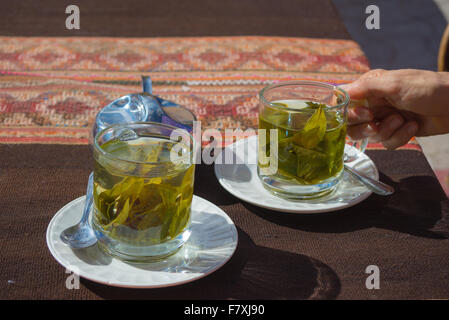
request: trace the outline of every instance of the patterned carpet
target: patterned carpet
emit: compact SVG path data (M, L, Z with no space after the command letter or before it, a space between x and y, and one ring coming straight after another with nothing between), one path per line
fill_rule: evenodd
M202 123L202 128L232 129L239 128L244 129L257 127L258 91L268 84L280 81L305 79L322 81L338 84L353 81L369 69L368 61L356 42L344 40L272 37L237 37L153 38L78 38L0 37L0 143L42 143L87 144L90 131L89 127L99 109L113 100L128 93L140 91L140 75L151 75L154 93L184 106L193 111Z

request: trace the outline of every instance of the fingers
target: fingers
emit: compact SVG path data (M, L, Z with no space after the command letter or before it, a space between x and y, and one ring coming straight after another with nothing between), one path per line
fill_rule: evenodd
M406 123L401 127L387 140L383 142L384 147L390 150L396 149L397 148L407 143L412 137L416 135L419 129L419 128L418 124L414 121L410 121Z
M369 108L361 106L354 107L348 108L348 124L353 125L372 121L375 119L383 119L389 115L395 113L401 113L398 110L392 107L383 105L375 106L370 106Z
M348 110L348 134L352 139L357 140L364 139L364 138L373 136L377 134L377 127L373 121L374 117L372 112L370 109L363 107L355 107Z
M425 89L417 90L409 90L411 80L416 82L419 76L425 77L423 73L416 73L416 71L405 70L389 71L378 69L366 73L357 80L350 84L344 85L341 88L347 91L352 100L364 100L368 102L369 108L357 107L349 110L348 115L348 135L356 140L367 138L374 142L380 142L388 149L395 149L405 144L415 135L422 134L425 127L425 121L418 121L417 115L409 110L413 105L403 100L404 96L415 101L420 93L427 97ZM422 85L418 88L426 87Z
M375 137L382 138L383 135L379 135L380 128L375 124L382 122L378 119L383 119L393 112L390 108L386 107L367 108L358 106L348 109L348 134L353 140L358 140L366 138ZM388 132L385 132L385 124L382 133L388 135Z
M405 144L414 136L418 134L419 130L419 126L417 122L413 120L408 120L399 113L393 113L376 123L375 121L361 123L353 122L353 124L348 126L348 135L355 140L360 140L365 138L369 138L371 142L381 142L389 150L395 149Z
M389 140L395 132L397 130L404 124L404 120L402 116L396 113L395 113L388 116L379 122L378 126L378 130L377 134L371 137L370 140L374 142L381 142Z
M348 121L349 125L361 124L364 123L372 121L374 118L373 112L369 109L365 107L356 107L348 109Z

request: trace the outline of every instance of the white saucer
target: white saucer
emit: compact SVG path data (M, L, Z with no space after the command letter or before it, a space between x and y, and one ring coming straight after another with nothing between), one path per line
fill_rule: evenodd
M72 249L61 241L59 237L62 230L77 223L81 217L85 199L85 195L69 203L57 212L48 225L46 238L48 247L54 258L67 269L86 279L111 286L138 288L151 288L173 286L193 281L203 277L217 270L229 260L235 251L238 239L237 230L232 220L219 208L210 202L198 196L194 196L192 201L191 232L190 238L178 252L162 261L145 264L129 264L105 254L96 245L83 249Z
M345 172L343 179L338 185L336 189L330 194L318 199L301 201L290 201L276 196L265 189L257 174L257 136L252 136L246 139L239 140L233 144L225 148L222 153L215 162L215 174L220 184L229 192L236 197L253 205L277 211L293 213L316 213L340 210L357 204L369 197L372 192L369 189ZM357 159L347 164L352 167L374 179L378 179L379 176L377 168L373 162L366 154L362 153L352 146L346 145L345 152L351 157L355 155ZM218 159L224 159L224 156L240 160L240 164L220 164Z

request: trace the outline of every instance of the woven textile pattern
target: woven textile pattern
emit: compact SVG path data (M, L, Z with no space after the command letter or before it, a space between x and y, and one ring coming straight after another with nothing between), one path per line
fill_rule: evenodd
M280 81L297 80L316 80L339 84L352 81L370 69L366 58L356 42L344 40L268 37L160 38L143 39L99 38L36 38L0 37L0 143L49 143L82 144L88 143L90 127L96 114L104 105L125 94L141 91L140 78L143 74L152 76L154 93L184 106L193 111L201 122L202 129L215 128L221 130L239 128L243 130L257 127L258 91L266 85Z

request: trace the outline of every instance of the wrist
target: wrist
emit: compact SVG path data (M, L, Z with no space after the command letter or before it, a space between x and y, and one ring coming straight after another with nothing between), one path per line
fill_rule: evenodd
M430 103L433 104L433 108L435 109L433 113L434 116L438 116L449 117L449 72L437 72L437 84L436 84L432 94L433 98Z
M417 121L420 123L420 127L417 136L430 136L435 135L448 134L449 132L449 116L441 116L439 117L431 117L422 119L422 121Z

